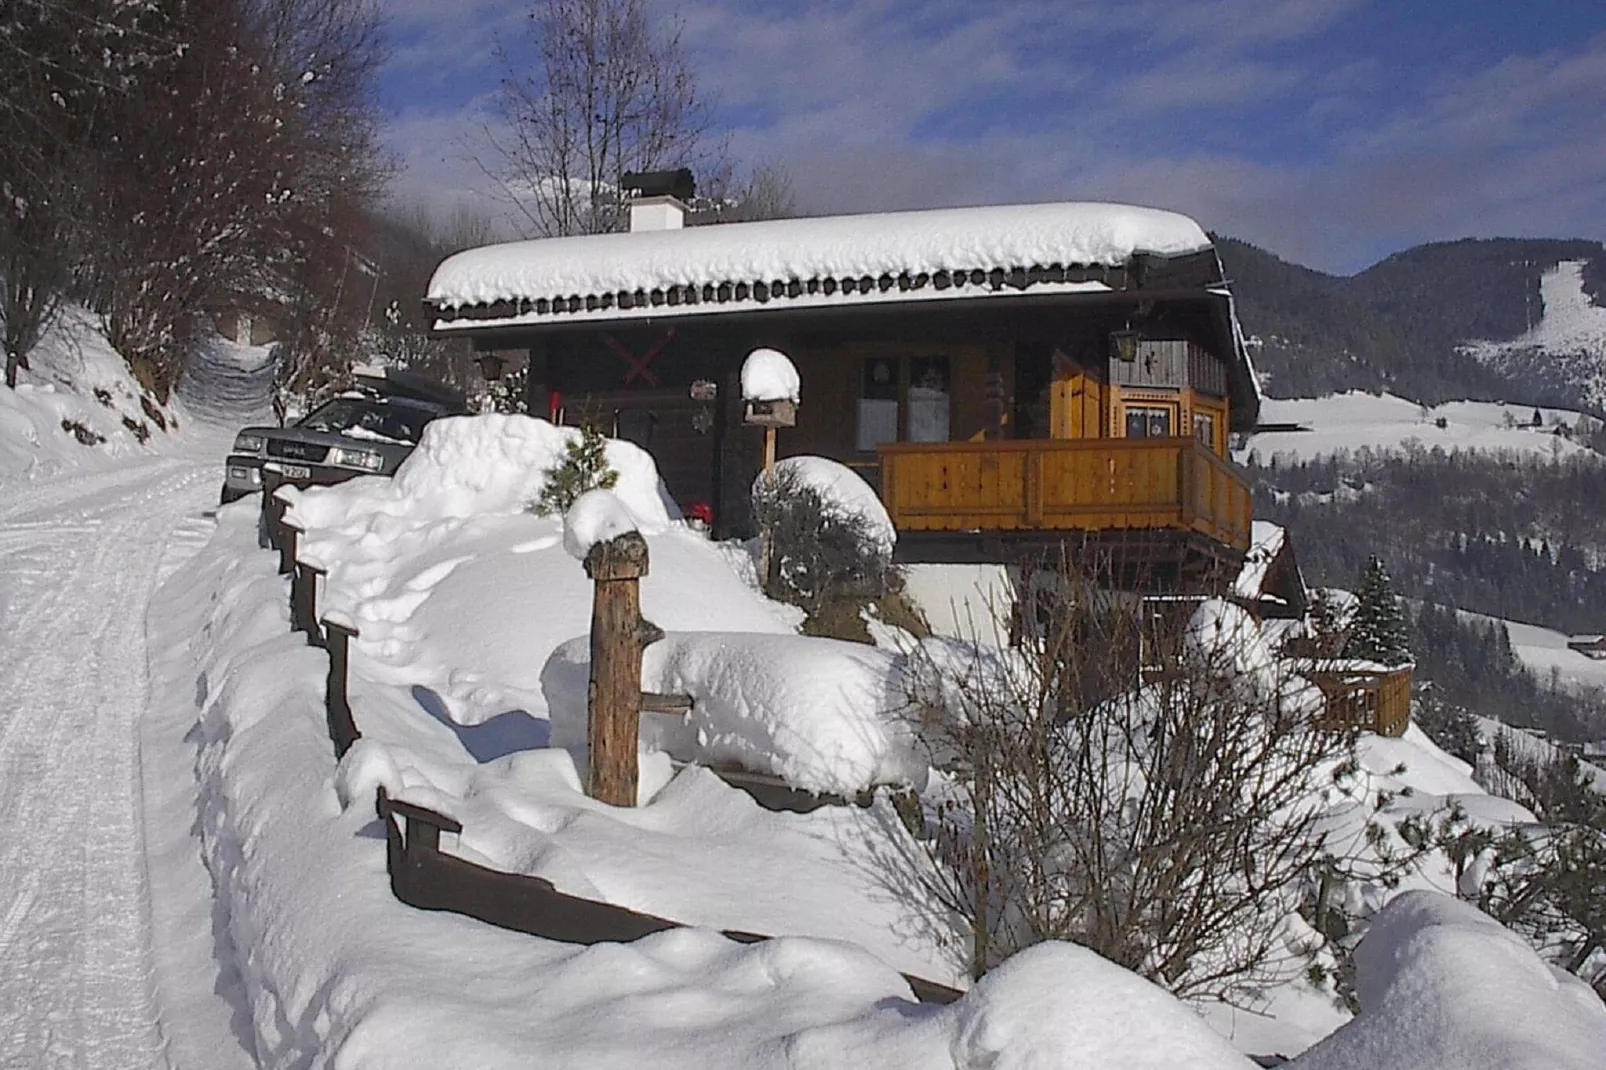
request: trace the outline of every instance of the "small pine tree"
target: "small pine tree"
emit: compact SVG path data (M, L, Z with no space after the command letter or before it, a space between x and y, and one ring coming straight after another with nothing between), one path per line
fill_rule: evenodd
M1412 661L1406 621L1386 569L1379 557L1372 555L1365 569L1356 592L1357 603L1351 620L1343 656L1371 661L1390 666L1404 665Z
M535 508L536 512L544 515L565 513L581 495L592 489L612 489L617 483L619 476L608 464L605 451L606 439L592 423L581 426L579 437L572 439L566 444L564 457L545 473L546 480Z

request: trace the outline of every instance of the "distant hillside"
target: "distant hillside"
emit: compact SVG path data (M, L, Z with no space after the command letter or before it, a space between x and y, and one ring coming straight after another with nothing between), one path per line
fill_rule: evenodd
M1216 239L1227 276L1233 280L1246 333L1260 342L1255 358L1271 395L1311 396L1353 389L1392 392L1427 404L1465 398L1582 408L1599 413L1606 409L1606 346L1588 347L1586 352L1552 352L1542 344L1511 350L1467 349L1464 342L1509 342L1523 337L1542 317L1545 307L1540 281L1565 261L1581 262L1585 300L1606 305L1606 248L1589 241L1496 239L1433 243L1397 254L1352 277L1338 277L1291 264L1262 249L1234 239Z

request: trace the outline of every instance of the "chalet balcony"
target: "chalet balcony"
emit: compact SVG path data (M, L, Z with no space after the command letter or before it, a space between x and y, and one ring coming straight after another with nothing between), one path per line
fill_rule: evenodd
M916 548L910 560L962 560L968 555L933 555L920 548L940 547L962 536L993 543L1044 544L1075 532L1119 543L1124 549L1149 546L1152 563L1168 562L1194 572L1234 567L1250 544L1252 513L1251 489L1229 463L1194 438L1143 438L1139 439L1020 440L885 444L879 448L882 499L904 543Z

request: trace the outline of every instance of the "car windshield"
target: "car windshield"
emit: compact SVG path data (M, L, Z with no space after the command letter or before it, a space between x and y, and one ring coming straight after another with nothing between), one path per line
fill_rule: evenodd
M366 398L342 397L327 402L297 422L297 426L313 431L341 434L351 437L393 443L417 444L425 425L439 413L428 408Z

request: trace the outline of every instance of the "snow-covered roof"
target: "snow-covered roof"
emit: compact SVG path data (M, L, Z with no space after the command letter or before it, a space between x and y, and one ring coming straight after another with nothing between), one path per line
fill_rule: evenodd
M1157 209L1102 203L1053 203L776 220L641 233L594 235L504 243L460 252L441 263L431 280L425 301L437 312L436 330L534 323L560 316L565 322L690 314L700 311L736 311L783 299L789 307L982 296L1039 288L1067 292L1108 289L1101 273L1123 268L1134 256L1179 257L1212 249L1205 231L1189 217Z
M1278 525L1264 520L1254 520L1252 524L1251 544L1245 555L1244 563L1235 581L1234 593L1237 598L1254 601L1261 598L1268 570L1275 559L1282 550L1286 540L1286 530Z

